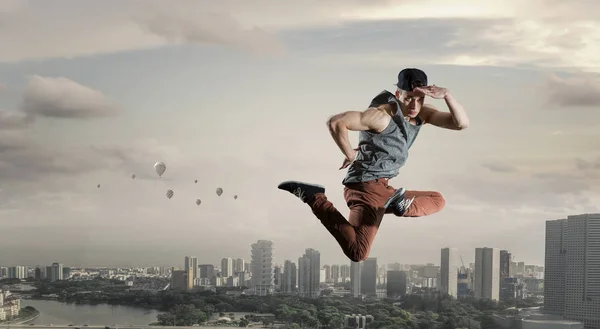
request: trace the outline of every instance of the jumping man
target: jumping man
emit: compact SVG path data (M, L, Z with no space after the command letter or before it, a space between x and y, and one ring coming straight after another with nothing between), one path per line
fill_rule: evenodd
M436 213L444 207L445 201L440 192L424 191L408 191L403 188L395 189L388 184L388 180L398 175L400 169L407 160L409 150L423 125L427 124L453 130L461 130L468 127L469 120L462 106L450 93L447 89L435 86L427 86L427 75L419 69L410 68L400 71L395 94L385 90L375 97L366 111L349 111L335 115L328 120L328 126L333 139L346 157L340 169L348 168L346 176L343 181L345 199L350 210L349 220L345 219L327 199L324 186L294 181L282 182L277 188L292 193L309 205L316 216L337 241L345 254L351 261L358 262L367 258L384 214L389 213L406 217L419 217ZM426 96L438 99L444 99L450 112L442 112L423 102ZM359 131L359 144L357 149L353 149L349 140L348 131Z

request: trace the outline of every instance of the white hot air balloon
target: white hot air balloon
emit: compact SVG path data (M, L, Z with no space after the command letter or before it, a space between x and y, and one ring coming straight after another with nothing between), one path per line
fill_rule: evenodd
M166 193L167 198L170 199L173 197L174 193L174 191L170 189L168 189Z
M199 199L197 199L196 202L197 205L200 205L201 204L201 200Z
M223 189L219 187L219 188L216 189L216 194L219 196L221 196L223 192Z
M160 162L156 162L154 166L156 172L159 176L160 177L163 175L166 169L166 165L162 162L158 161Z

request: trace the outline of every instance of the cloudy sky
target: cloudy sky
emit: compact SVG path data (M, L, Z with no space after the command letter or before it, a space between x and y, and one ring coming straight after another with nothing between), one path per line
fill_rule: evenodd
M348 263L339 248L305 204L275 187L282 180L297 179L326 185L330 199L347 215L341 182L345 172L337 170L343 159L324 124L329 115L348 110L363 110L379 91L391 88L399 69L418 66L428 72L431 82L448 88L464 105L472 121L468 130L458 132L426 127L414 145L409 162L391 184L400 188L441 191L448 201L443 212L424 218L385 217L371 254L382 262L439 263L441 247L459 247L466 262L474 259L474 248L484 246L510 249L518 260L543 265L545 221L585 212L597 212L600 201L600 60L600 25L597 1L530 0L525 8L514 0L418 0L349 0L93 1L0 1L0 255L1 265L63 263L73 265L181 265L186 254L199 256L201 262L217 263L222 256L249 258L251 242L268 238L276 243L276 262L298 258L308 246L320 250L323 263ZM168 168L162 179L157 179L152 165L163 160ZM170 201L164 194L169 187L176 193ZM215 194L216 186L225 189L221 198Z

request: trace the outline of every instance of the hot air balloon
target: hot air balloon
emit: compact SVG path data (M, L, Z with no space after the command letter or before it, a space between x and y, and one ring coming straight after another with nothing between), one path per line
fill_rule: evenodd
M168 189L166 193L167 198L170 199L172 198L174 194L173 190L169 189Z
M164 173L166 169L166 165L162 162L158 161L160 162L156 162L154 166L156 173L161 177L163 173Z
M236 195L234 195L234 199L237 199L239 197Z
M196 183L199 181L197 180L193 181Z
M135 179L136 175L134 174L132 174L131 178L134 179Z
M219 196L221 196L223 192L223 189L219 187L219 188L216 189L216 194Z
M196 202L197 205L200 205L201 204L201 200L199 199L197 199Z
M98 183L97 188L100 188L100 184L99 185Z

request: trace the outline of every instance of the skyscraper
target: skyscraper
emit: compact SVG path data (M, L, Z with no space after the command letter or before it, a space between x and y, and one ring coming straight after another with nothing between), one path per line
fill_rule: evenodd
M458 285L457 280L458 276L458 272L460 265L460 257L458 249L454 248L445 248L441 250L441 251L440 284L440 290L444 293L449 295L455 298L457 297L457 289Z
M496 248L489 248L485 247L483 248L476 248L475 256L474 289L475 298L482 299L499 300L500 286L500 250Z
M341 265L340 268L340 278L344 280L351 277L350 272L351 274L351 270L349 265Z
M377 274L377 258L371 257L363 261L362 265L361 274L361 294L368 296L376 296Z
M210 279L211 281L214 279L215 275L215 270L214 265L210 264L202 264L200 265L199 266L199 277L202 278Z
M290 294L296 291L297 285L297 268L295 263L287 259L284 264L283 281L281 291L287 294Z
M198 276L198 261L197 257L190 256L186 256L185 258L184 271L189 274L191 270L192 273L192 280L196 279Z
M568 216L566 220L550 221L546 222L546 257L545 274L547 278L544 285L545 291L549 295L544 296L546 312L558 314L562 313L565 319L583 322L586 329L600 329L600 274L600 214L584 214L582 215ZM562 280L559 275L563 273Z
M264 240L258 240L257 242L251 245L251 262L252 284L256 295L263 296L269 295L273 293L274 277L274 272L273 265L274 255L273 248L274 244L272 241Z
M340 266L338 265L332 265L331 268L331 276L333 283L339 283L340 281Z
M51 282L63 280L63 264L57 263L53 263L51 267L50 280Z
M234 268L234 273L243 272L245 271L245 263L244 259L240 258L236 258L238 259L235 259Z
M232 258L226 257L228 258L223 258L221 261L221 276L227 278L233 276L234 270L234 261Z
M16 266L14 267L9 267L8 270L8 278L19 279L25 279L27 275L27 267L23 266Z
M389 270L387 273L387 283L386 281L387 298L394 299L401 298L406 294L407 288L407 277L406 272L402 271Z
M565 290L566 254L565 236L567 223L567 219L554 220L546 221L545 252L545 265L544 288L544 311L549 314L560 315L564 315Z
M362 262L352 262L351 260L351 263L349 267L350 272L351 288L351 293L353 297L360 297L361 295L361 277L362 271L361 272Z
M511 296L512 289L507 286L507 279L511 277L510 266L512 258L511 253L506 250L501 250L499 255L500 259L500 299L503 300L514 298L514 292Z
M320 291L320 275L321 271L320 264L320 253L316 250L308 248L303 256L298 259L298 291L300 296L303 297L314 298L319 297Z

